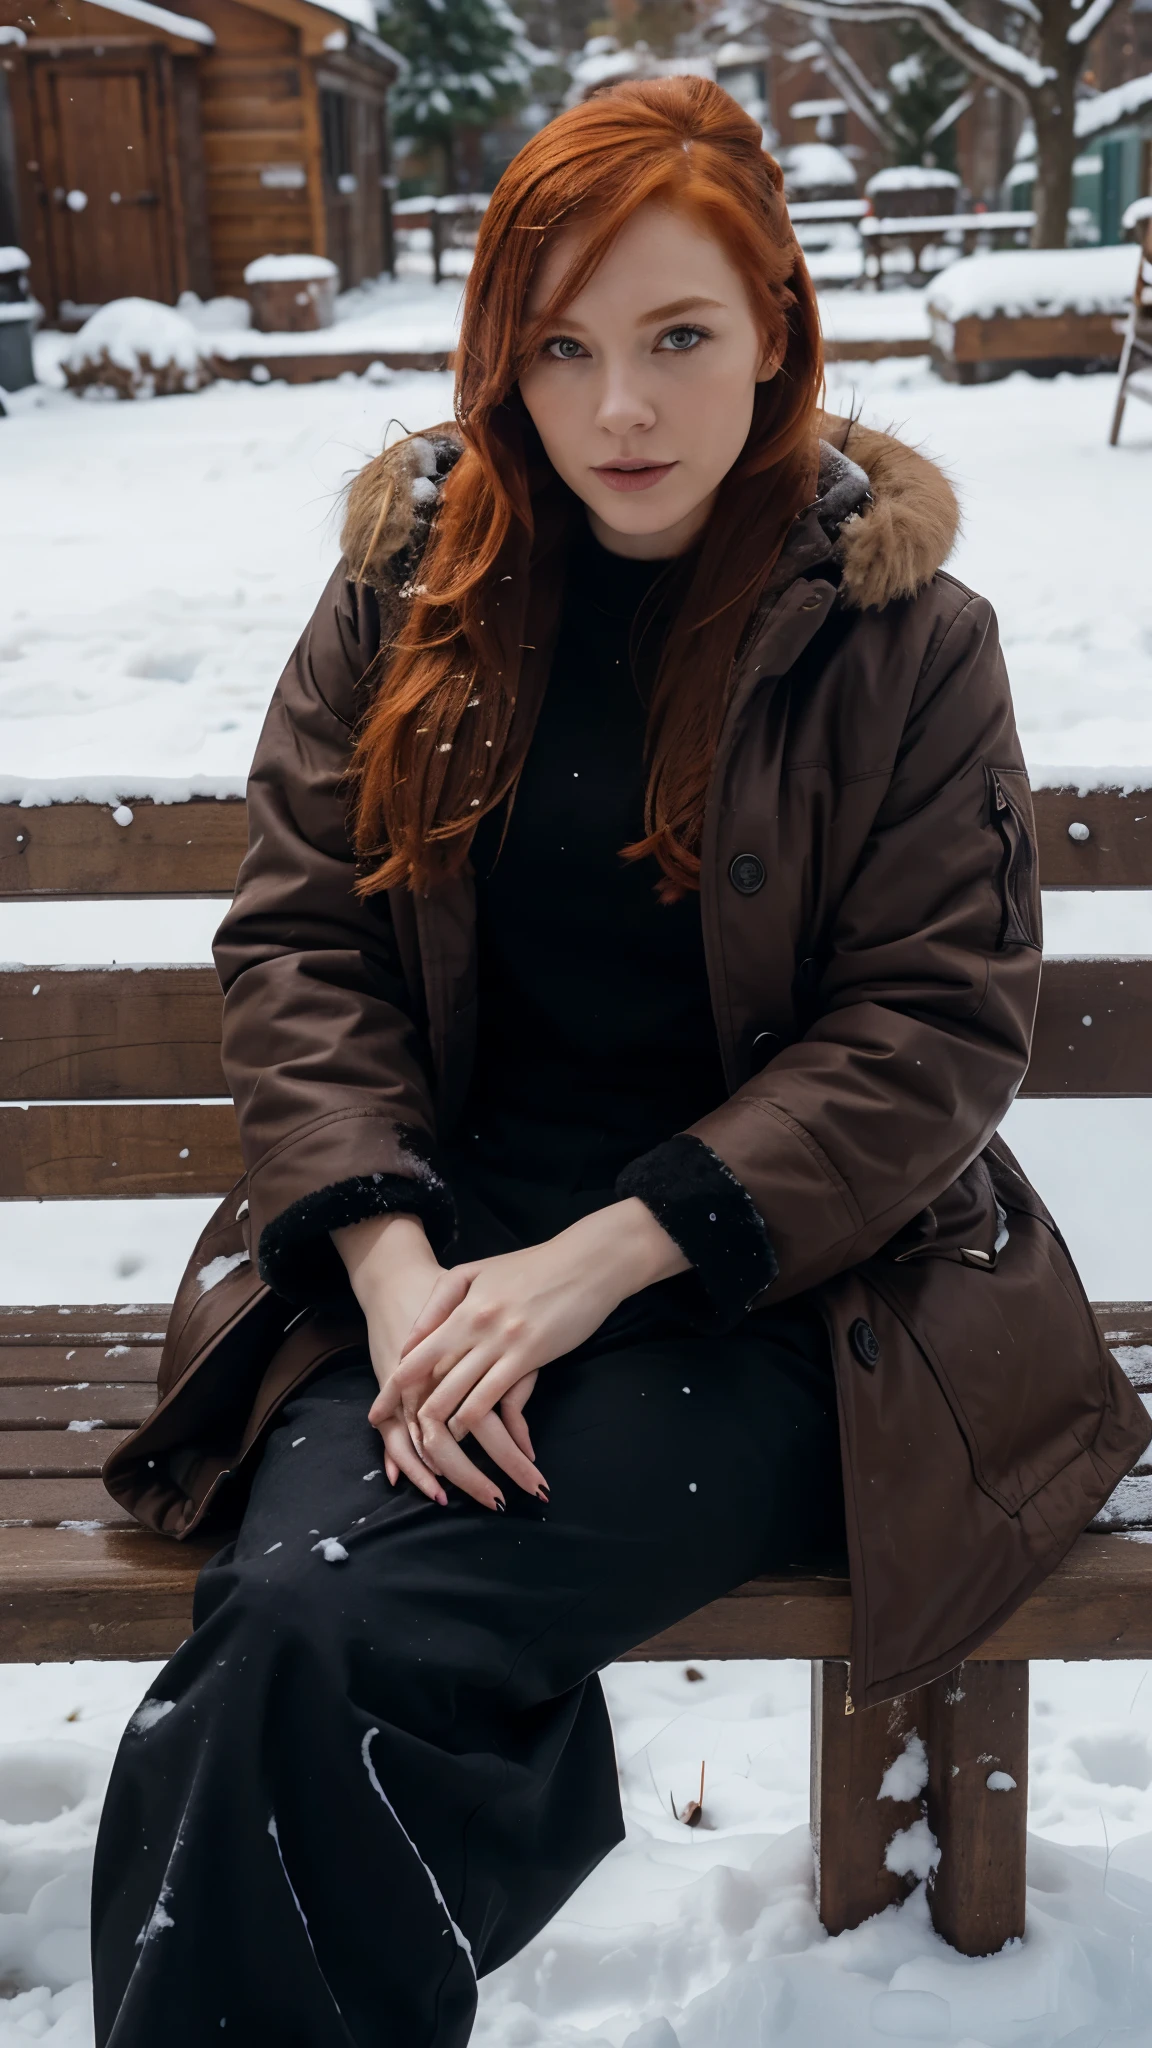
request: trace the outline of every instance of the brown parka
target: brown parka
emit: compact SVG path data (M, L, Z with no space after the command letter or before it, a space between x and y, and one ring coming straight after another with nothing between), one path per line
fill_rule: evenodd
M796 523L736 663L709 792L702 850L701 909L710 987L729 1095L692 1129L750 1192L780 1265L764 1303L813 1289L830 1331L838 1393L853 1603L852 1696L866 1706L951 1670L1058 1562L1150 1440L1149 1418L1105 1347L1064 1244L1047 1210L995 1133L1026 1069L1040 970L1040 907L1029 794L991 607L940 570L956 532L956 501L938 469L894 439L828 419L816 502ZM224 1065L236 1102L247 1172L203 1232L173 1308L155 1413L108 1461L107 1486L141 1521L175 1535L234 1519L265 1428L289 1389L364 1332L327 1230L410 1192L435 1244L449 1241L451 1203L434 1161L467 1092L475 1027L475 903L469 874L421 896L356 897L344 777L369 669L400 623L441 479L458 451L447 429L376 458L353 485L341 561L273 697L249 782L250 847L215 952L225 992ZM520 692L545 688L550 648L528 653Z

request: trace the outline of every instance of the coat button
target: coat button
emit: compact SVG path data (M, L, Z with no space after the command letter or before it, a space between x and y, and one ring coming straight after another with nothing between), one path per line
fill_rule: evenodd
M870 1324L864 1318L857 1318L851 1326L849 1333L850 1342L859 1361L869 1370L873 1370L880 1356L880 1344Z
M729 877L736 890L743 895L752 895L761 888L766 878L764 863L754 853L742 853L735 856L729 865Z

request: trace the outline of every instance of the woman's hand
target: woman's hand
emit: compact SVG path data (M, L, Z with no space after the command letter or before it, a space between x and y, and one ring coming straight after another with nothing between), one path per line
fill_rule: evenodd
M381 1382L381 1393L369 1414L378 1427L400 1409L427 1468L458 1485L485 1506L503 1508L503 1497L460 1450L459 1439L471 1433L500 1467L524 1489L546 1500L547 1489L532 1460L531 1442L522 1411L540 1368L585 1341L625 1297L688 1266L686 1259L643 1203L633 1197L592 1214L543 1244L454 1267L437 1280L405 1340L398 1363Z
M381 1389L393 1388L392 1394L382 1393L369 1413L383 1440L386 1477L393 1486L402 1471L428 1498L447 1506L447 1496L423 1456L418 1433L414 1435L393 1379L402 1351L437 1283L447 1277L428 1243L421 1221L412 1215L397 1212L332 1231L331 1237L347 1268L353 1290L365 1314L372 1363ZM503 1417L489 1414L475 1434L497 1464L527 1491L538 1492L542 1481L532 1462L532 1445L521 1411L534 1383L535 1374L503 1404ZM498 1491L461 1451L451 1477L465 1484L465 1489L491 1507L497 1503Z

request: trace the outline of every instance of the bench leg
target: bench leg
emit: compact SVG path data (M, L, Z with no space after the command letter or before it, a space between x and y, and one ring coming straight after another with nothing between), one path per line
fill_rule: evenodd
M885 1770L904 1751L908 1734L926 1732L919 1725L924 1695L917 1691L876 1708L846 1713L848 1665L840 1661L812 1662L811 1826L815 1858L817 1907L822 1924L833 1935L852 1928L908 1894L908 1881L885 1868L885 1851L894 1834L918 1820L923 1812L920 1798L905 1802L877 1798Z
M995 1953L1010 1939L1024 1934L1028 1740L1028 1666L1026 1662L970 1662L926 1688L929 1765L928 1818L942 1853L929 1890L932 1919L937 1931L958 1951L970 1957ZM989 1789L989 1779L1012 1779L1015 1785Z

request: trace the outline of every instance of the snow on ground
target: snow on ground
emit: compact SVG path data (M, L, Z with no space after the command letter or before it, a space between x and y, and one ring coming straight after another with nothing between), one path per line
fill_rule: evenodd
M532 1947L484 1985L476 2048L857 2048L894 2039L969 2048L1152 2048L1152 1665L1033 1666L1030 1929L1023 1945L990 1962L961 1962L930 1934L921 1894L855 1934L827 1941L815 1921L807 1834L807 1670L797 1664L708 1664L695 1684L681 1667L616 1667L608 1676L629 1836ZM312 387L226 385L149 405L83 404L51 390L28 395L0 429L0 555L9 571L0 619L0 796L238 790L274 678L335 560L338 488L391 428L428 426L451 410L448 378L398 376L385 387L354 378ZM1152 601L1145 564L1152 421L1130 420L1119 451L1105 447L1112 379L1014 380L971 390L940 385L920 361L833 366L830 398L927 445L959 481L968 524L953 566L997 604L1034 778L1152 785ZM152 1675L147 1666L0 1667L0 2047L90 2048L83 1970L86 1879L103 1780L120 1729ZM1152 1104L1019 1103L1006 1128L1065 1224L1095 1296L1152 1293L1147 1163ZM166 1299L208 1202L6 1205L0 1248L0 1299ZM219 905L0 906L0 958L39 961L205 959ZM1049 951L1152 951L1152 906L1134 897L1047 898ZM705 1825L690 1834L668 1812L693 1792L706 1762ZM869 312L922 319L919 294L869 295Z
M985 1962L957 1959L930 1931L922 1892L854 1933L829 1941L815 1919L807 1826L808 1668L798 1663L617 1666L606 1673L628 1836L534 1943L484 1983L474 2048L826 2048L858 2048L894 2040L987 2048L1152 2048L1152 1664L1033 1665L1028 1929L1024 1942ZM0 2047L91 2048L85 1945L88 1874L103 1787L118 1736L158 1666L81 1664L0 1669ZM691 1832L671 1816L696 1790L705 1763L704 1822Z

